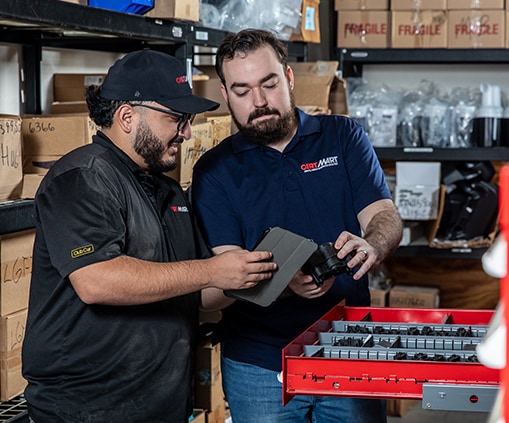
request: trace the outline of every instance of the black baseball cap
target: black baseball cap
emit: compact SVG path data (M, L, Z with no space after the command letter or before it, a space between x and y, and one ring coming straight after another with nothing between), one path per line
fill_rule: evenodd
M102 85L101 96L106 99L128 101L154 101L175 111L184 113L195 114L214 110L219 107L219 103L194 95L189 84L184 66L178 59L165 53L145 48L145 49L129 53L117 61L110 67Z

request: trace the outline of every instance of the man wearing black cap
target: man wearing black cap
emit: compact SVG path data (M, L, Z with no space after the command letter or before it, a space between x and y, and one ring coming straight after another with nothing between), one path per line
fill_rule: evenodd
M248 288L269 277L276 266L268 261L270 252L232 252L212 257L195 225L190 206L177 182L161 174L175 168L178 145L191 136L190 123L195 114L217 108L217 103L192 95L183 66L177 59L162 53L147 49L128 54L110 68L102 86L88 88L87 101L91 117L102 129L93 138L93 142L67 154L52 167L42 182L35 199L36 229L28 319L23 350L23 374L29 383L25 391L30 417L35 423L104 422L187 422L192 409L193 350L200 290L209 287L224 289Z

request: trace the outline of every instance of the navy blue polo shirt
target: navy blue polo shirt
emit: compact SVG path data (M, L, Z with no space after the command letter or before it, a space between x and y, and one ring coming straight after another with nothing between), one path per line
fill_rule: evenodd
M357 235L362 235L356 215L373 201L391 198L383 172L370 142L361 126L351 119L343 116L311 116L298 109L299 123L297 133L282 153L272 148L250 144L238 133L226 139L213 149L204 154L194 167L193 180L193 203L206 238L211 246L235 245L252 250L265 228L278 226L313 240L318 244L335 241L338 235L345 230ZM324 296L311 300L293 296L278 300L266 308L238 300L223 311L220 336L223 343L223 353L229 358L275 370L281 370L281 349L342 299L349 305L369 305L367 277L355 282L351 276L339 275L331 290Z
M125 306L86 305L79 299L67 276L79 268L123 255L153 262L164 262L209 257L210 251L197 230L187 199L177 182L162 175L147 175L107 138L100 133L91 144L78 148L62 158L52 167L42 182L35 199L37 222L27 326L23 349L23 374L29 383L25 392L30 413L35 421L68 422L122 422L137 421L164 422L187 422L193 406L193 355L198 318L199 293L193 293L145 305ZM142 276L136 283L142 285L147 283Z

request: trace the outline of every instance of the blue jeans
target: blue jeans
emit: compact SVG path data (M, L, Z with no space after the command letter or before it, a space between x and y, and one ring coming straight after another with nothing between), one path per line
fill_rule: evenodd
M282 407L282 385L277 378L277 372L265 369L252 365L235 361L222 357L223 389L230 408L233 423L357 423L386 423L386 400L327 396L295 396L286 406Z

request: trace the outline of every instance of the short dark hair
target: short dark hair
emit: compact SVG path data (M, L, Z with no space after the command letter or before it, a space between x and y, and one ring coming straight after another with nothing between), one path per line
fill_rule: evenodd
M110 128L113 123L113 117L117 109L123 104L129 103L128 101L104 99L101 95L101 86L92 85L87 87L86 92L86 100L89 111L89 116L95 124L103 128Z
M245 29L235 34L228 34L224 39L218 49L216 55L216 62L215 66L216 72L223 84L225 83L223 68L223 64L225 60L232 60L237 53L247 53L258 49L266 45L270 45L274 49L279 61L286 70L288 63L288 51L286 45L273 33L269 31L260 29Z

